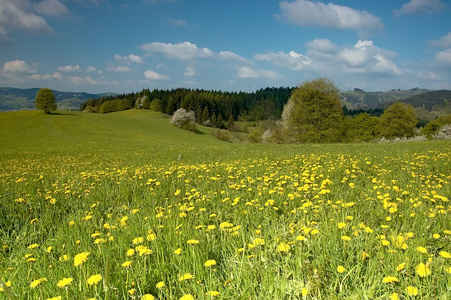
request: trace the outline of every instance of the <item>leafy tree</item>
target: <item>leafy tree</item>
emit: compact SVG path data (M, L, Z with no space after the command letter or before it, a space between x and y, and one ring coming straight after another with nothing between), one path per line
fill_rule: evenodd
M342 135L343 119L343 111L340 102L340 96L338 90L333 82L326 78L320 78L305 82L293 91L288 103L283 110L288 109L292 111L285 111L281 114L286 119L285 126L286 131L293 141L300 142L310 142L317 143L336 142L340 140Z
M427 125L422 128L422 133L427 136L425 137L432 138L433 135L438 133L441 128L442 127L447 124L451 124L451 114L449 114L445 116L442 116L433 121L429 122Z
M37 109L41 109L42 110L47 114L57 109L57 105L55 99L55 97L51 89L45 88L41 88L38 92L35 99L35 105Z
M232 131L234 131L235 127L234 129L235 125L235 122L232 115L230 115L230 116L227 123L227 130Z
M380 136L388 139L392 139L398 137L412 137L415 132L415 127L418 121L415 115L414 110L412 106L407 106L401 102L397 102L392 105L386 109L380 118Z
M187 112L184 108L179 108L181 109L176 110L173 115L171 119L171 124L177 126L181 127L183 129L196 132L194 131L198 130L196 128L195 120L196 120L194 112L192 111Z
M162 111L162 104L160 99L156 98L155 99L154 98L150 104L150 109L156 111Z
M345 120L346 131L345 135L347 141L351 142L360 141L370 141L376 138L379 134L379 117L372 116L367 113L363 113L352 117L346 117Z

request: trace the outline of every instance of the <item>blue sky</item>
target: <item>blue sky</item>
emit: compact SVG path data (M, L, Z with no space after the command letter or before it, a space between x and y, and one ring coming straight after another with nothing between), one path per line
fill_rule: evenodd
M293 86L318 77L328 77L342 90L360 88L369 91L383 91L401 88L451 89L451 2L443 0L331 0L334 2L299 0L274 1L270 0L232 0L226 1L200 0L0 0L0 86L21 88L44 87L62 91L111 92L121 93L136 92L146 88L168 89L181 87L230 91L253 91L266 87Z

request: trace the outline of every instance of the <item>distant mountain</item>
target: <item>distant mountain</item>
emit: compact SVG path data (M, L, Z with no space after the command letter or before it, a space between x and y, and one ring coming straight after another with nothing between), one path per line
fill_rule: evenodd
M414 107L418 107L427 109L429 111L435 111L440 110L447 107L451 105L451 90L438 90L436 91L431 91L415 95L402 100L402 102L412 105Z
M356 88L352 91L341 91L342 100L343 104L347 106L348 109L364 109L385 108L390 105L394 102L403 100L407 98L426 93L431 92L431 90L423 89L416 88L408 90L402 90L398 89L384 92L367 92L361 89ZM423 105L423 103L414 103L419 105Z
M34 109L34 100L39 89L39 88L22 89L6 87L0 87L0 111L21 110L27 110ZM103 96L116 95L111 93L99 94L91 94L83 92L79 93L71 92L64 92L53 90L58 106L58 110L78 110L82 102L87 100L90 98L95 99Z

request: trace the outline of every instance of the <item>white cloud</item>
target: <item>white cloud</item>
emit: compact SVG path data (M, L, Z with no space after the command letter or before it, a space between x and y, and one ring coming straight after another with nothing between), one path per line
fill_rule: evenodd
M42 75L38 74L33 74L31 77L32 79L37 80L45 80L56 79L60 79L62 78L62 74L58 72L53 73L55 74L46 74Z
M20 30L26 32L53 32L52 28L47 24L46 20L32 12L32 7L27 0L0 0L0 45L5 44L9 44L13 42L8 36L8 32L12 30Z
M296 51L290 51L289 53L281 52L281 51L276 53L270 52L263 54L256 54L254 58L260 61L267 61L272 63L278 66L288 68L294 70L302 70L312 63L311 59L307 56L294 52Z
M440 40L436 40L432 39L428 41L428 44L432 46L443 48L451 48L451 32L448 33L448 34L441 37Z
M307 42L306 46L311 50L313 50L325 53L335 53L339 47L333 43L328 39L324 39L316 38L312 41Z
M120 62L129 63L144 63L143 58L139 56L134 54L130 54L127 56L121 56L116 54L114 57L116 61Z
M186 71L184 74L185 76L190 77L197 76L197 70L193 67L188 67L187 66Z
M80 67L79 65L75 65L71 66L72 65L67 65L65 66L61 66L57 69L60 71L65 72L80 71Z
M26 62L22 60L15 60L11 61L5 62L2 68L2 71L8 73L36 73L37 71L36 69L32 67Z
M130 67L126 66L113 66L115 67L111 67L107 68L107 71L114 72L130 72L133 70Z
M241 63L252 64L252 62L245 58L239 55L229 51L221 51L217 54L219 58L224 60L233 61Z
M81 77L77 76L73 76L68 78L70 82L71 83L77 85L82 85L80 86L87 85L100 85L108 83L105 81L101 81L97 79L95 79L89 76Z
M34 4L35 10L40 14L42 14L52 16L62 16L66 15L69 11L67 7L58 0L44 0L36 4Z
M315 2L304 0L297 0L293 2L284 1L279 3L281 14L276 16L278 19L304 27L323 27L340 29L345 30L355 30L359 31L372 30L380 30L384 27L380 19L366 11L355 10L346 6L336 5L332 3L325 4L321 2Z
M247 67L239 67L236 75L237 77L245 79L254 78L263 78L261 77L272 79L281 79L282 77L283 76L276 72L271 70L259 69L255 69Z
M172 59L176 59L184 61L188 61L197 58L202 58L209 57L213 56L213 52L207 48L198 48L197 45L193 44L189 42L185 42L176 44L156 42L152 42L142 45L140 48L144 51L151 53L162 53L168 58Z
M165 21L169 24L176 26L186 26L187 24L184 20L176 19L168 19Z
M394 11L395 15L407 15L421 13L430 13L430 14L438 12L443 10L447 8L447 5L439 0L411 0L411 1L405 4L404 3L400 9L401 10L396 10Z
M166 75L160 74L152 70L148 70L144 72L144 74L145 78L151 80L169 80L170 78Z
M435 55L435 59L442 65L451 66L451 48L440 52L439 52Z

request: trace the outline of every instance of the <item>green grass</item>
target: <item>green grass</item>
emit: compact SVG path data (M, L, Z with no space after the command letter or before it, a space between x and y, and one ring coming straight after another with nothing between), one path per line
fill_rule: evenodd
M147 111L129 111L102 115L73 112L45 115L38 111L23 112L0 113L0 279L9 285L0 294L0 298L43 299L60 296L64 299L140 299L147 294L163 299L178 299L188 294L198 299L210 299L209 291L219 291L217 299L388 299L396 293L402 299L449 299L451 292L451 252L450 161L451 145L450 141L389 144L281 145L231 144L214 139L207 128L199 127L200 134L184 131L170 125L168 116ZM75 265L77 255L86 252L90 254L80 266ZM63 278L72 278L71 284L61 288ZM99 282L88 280L92 275L102 275ZM180 280L181 276L189 273L195 278ZM423 278L422 263L430 272ZM204 265L209 259L217 263L210 267ZM396 281L385 283L390 277L396 277ZM164 287L157 288L158 282L164 282Z

